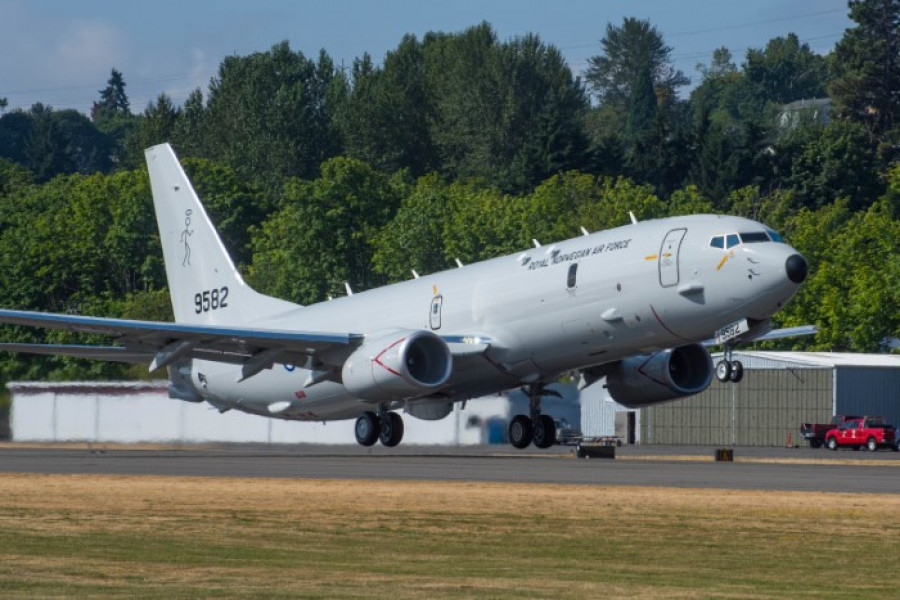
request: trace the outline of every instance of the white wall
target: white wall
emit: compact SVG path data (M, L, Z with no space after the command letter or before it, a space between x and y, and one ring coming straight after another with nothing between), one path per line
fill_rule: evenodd
M195 404L168 398L166 381L145 383L124 382L102 383L12 383L8 385L12 393L11 428L13 441L78 441L131 443L142 442L233 442L355 444L353 420L316 423L276 420L234 411L220 413L205 403ZM498 418L508 422L511 403L507 398L496 396L468 402L464 411L459 403L449 416L440 421L423 421L407 415L404 419L405 428L404 443L431 445L461 444L466 445L487 443L487 421Z

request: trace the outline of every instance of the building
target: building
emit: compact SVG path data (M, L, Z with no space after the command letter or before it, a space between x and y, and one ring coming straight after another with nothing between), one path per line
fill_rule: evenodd
M141 381L137 382L33 382L8 384L12 399L10 426L13 442L48 442L71 441L132 443L182 443L225 442L355 444L354 421L302 422L266 418L237 411L219 413L205 402L199 404L169 399L167 381ZM508 424L513 415L528 412L528 399L520 390L506 394L477 399L463 405L457 404L450 416L438 421L424 421L410 417L405 418L404 443L428 445L466 445L488 443L505 443ZM581 419L576 386L559 384L551 387L562 396L543 401L548 413L561 417L577 428Z
M714 379L710 387L702 393L686 399L643 409L640 416L641 440L645 444L777 446L797 445L799 427L802 422L828 422L833 414L881 415L894 424L900 424L900 355L870 354L780 352L734 352L733 358L744 363L745 375L740 384L722 383Z

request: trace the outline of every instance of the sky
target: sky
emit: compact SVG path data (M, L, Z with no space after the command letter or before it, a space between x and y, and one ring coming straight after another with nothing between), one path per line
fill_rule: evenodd
M314 58L324 48L338 66L348 66L367 51L377 63L410 32L420 38L429 31L457 32L487 20L502 41L533 33L562 52L576 76L584 73L590 57L601 53L600 41L608 23L620 26L625 16L650 20L671 48L673 63L696 83L700 77L695 65L710 62L714 50L725 45L740 65L748 48L763 48L771 38L794 33L817 53L826 54L853 23L848 17L846 0L253 0L160 0L135 2L124 0L0 0L0 98L7 97L9 110L41 102L58 110L72 108L87 113L115 67L123 73L132 110L138 114L163 91L180 104L192 89L206 90L223 57L265 51L287 39L292 49Z

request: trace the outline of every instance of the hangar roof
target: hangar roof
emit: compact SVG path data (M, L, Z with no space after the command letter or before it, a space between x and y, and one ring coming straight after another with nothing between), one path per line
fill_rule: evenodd
M850 353L814 352L737 351L736 351L733 356L743 362L745 367L752 368L780 367L785 368L816 368L859 367L900 368L900 354L872 354Z

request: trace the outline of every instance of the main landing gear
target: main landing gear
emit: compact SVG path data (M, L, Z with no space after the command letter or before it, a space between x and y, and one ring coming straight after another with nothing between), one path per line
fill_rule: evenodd
M515 447L521 449L532 443L539 448L548 448L556 442L556 426L552 417L541 414L541 396L546 395L560 396L556 391L546 390L542 384L534 384L522 389L529 395L530 403L530 416L522 415L516 415L510 423L508 432L510 443Z
M724 350L724 358L717 363L715 370L717 379L722 382L728 382L737 383L741 381L744 375L744 368L742 362L737 360L732 360L732 349L727 345Z
M388 412L384 405L379 406L378 414L368 410L358 417L355 426L355 434L357 442L364 446L373 446L377 440L387 447L393 447L399 444L402 439L404 431L404 425L401 416L394 412Z

